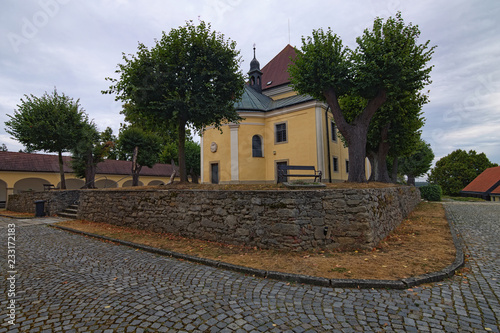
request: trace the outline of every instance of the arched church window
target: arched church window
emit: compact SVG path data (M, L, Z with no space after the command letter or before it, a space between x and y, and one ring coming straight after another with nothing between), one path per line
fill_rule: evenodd
M258 135L254 135L252 138L252 157L263 157L262 142L262 138Z

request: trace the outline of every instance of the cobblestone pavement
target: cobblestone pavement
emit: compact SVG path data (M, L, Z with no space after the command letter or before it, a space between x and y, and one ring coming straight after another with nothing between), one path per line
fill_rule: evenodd
M160 256L126 247L100 241L48 227L35 220L23 226L14 219L0 218L1 250L1 279L4 283L0 297L0 332L450 332L499 332L500 312L500 256L500 205L447 203L446 209L466 243L468 260L464 274L432 285L405 290L374 290L340 289L294 284L253 277ZM6 257L8 223L16 223L15 234L15 283L11 285L11 276ZM15 288L15 326L9 325L9 305L12 299L8 293Z

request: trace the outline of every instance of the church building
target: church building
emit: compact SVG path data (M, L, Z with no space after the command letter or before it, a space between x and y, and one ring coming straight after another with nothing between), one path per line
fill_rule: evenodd
M285 165L313 166L322 173L322 182L337 182L347 180L349 170L348 151L340 138L331 113L329 112L326 104L306 95L300 95L292 89L287 68L297 53L291 45L287 45L283 50L261 69L254 52L254 57L250 64L249 79L241 99L236 105L236 110L243 119L240 123L230 123L222 126L222 133L214 127L206 128L201 138L201 183L235 184L244 183L274 183L282 181L278 176L278 169Z

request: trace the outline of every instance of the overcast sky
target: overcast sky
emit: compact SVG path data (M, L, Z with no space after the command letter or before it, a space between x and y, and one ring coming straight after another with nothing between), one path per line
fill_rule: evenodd
M100 91L109 88L108 76L116 77L116 65L123 62L121 53L136 54L138 41L151 47L163 32L185 25L187 20L211 22L213 28L236 42L242 57L242 71L246 73L253 55L253 43L257 45L257 57L262 67L289 43L293 46L301 47L301 36L310 36L313 29L331 27L348 46L355 47L355 39L366 28L371 28L374 18L394 16L400 10L406 23L412 22L420 27L422 43L428 40L437 47L432 62L435 67L431 74L433 82L430 86L430 103L423 108L426 121L422 137L431 145L437 160L457 149L474 150L485 153L492 162L500 163L500 0L429 0L411 1L390 0L322 1L220 0L192 1L148 0L138 1L116 0L89 1L66 0L3 0L1 4L0 27L0 144L5 143L10 152L24 148L5 132L4 123L25 94L39 96L54 89L80 101L81 105L102 131L109 125L116 135L124 116L120 115L121 104L111 95L102 95Z

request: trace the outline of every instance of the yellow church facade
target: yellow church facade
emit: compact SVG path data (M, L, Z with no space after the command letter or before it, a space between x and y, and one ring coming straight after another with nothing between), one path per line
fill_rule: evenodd
M222 132L212 127L206 128L201 138L201 182L227 184L236 183L275 183L279 181L278 169L283 165L313 166L322 173L322 182L338 182L347 180L349 163L348 158L348 151L339 137L332 115L328 112L326 104L309 96L299 95L291 89L287 68L291 60L296 55L293 46L288 45L261 70L258 62L255 58L251 61L249 74L250 80L240 101L236 106L236 110L243 120L236 124L227 124L222 127Z

